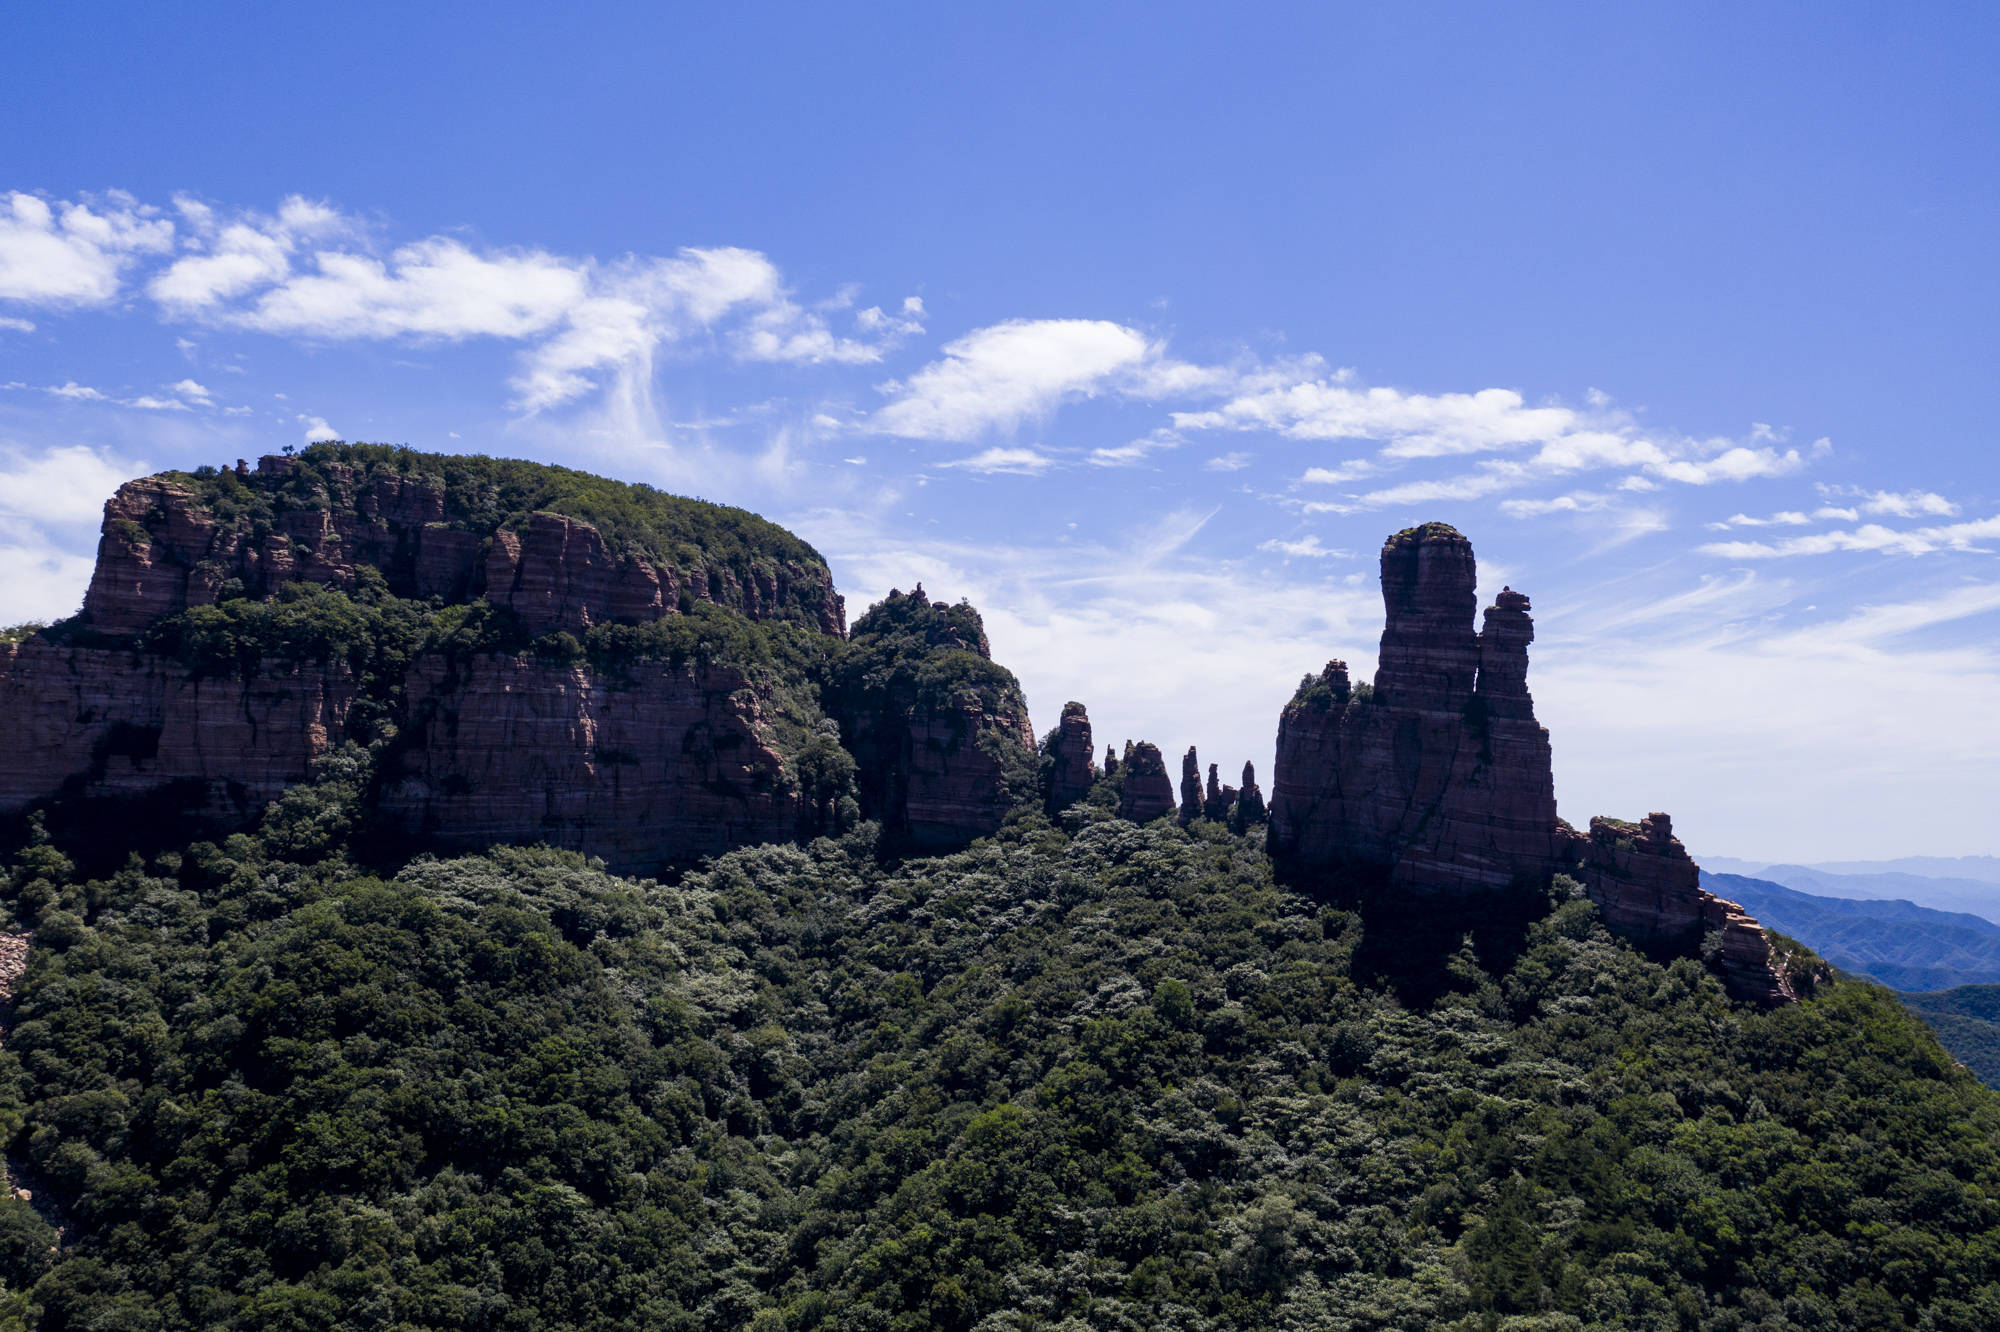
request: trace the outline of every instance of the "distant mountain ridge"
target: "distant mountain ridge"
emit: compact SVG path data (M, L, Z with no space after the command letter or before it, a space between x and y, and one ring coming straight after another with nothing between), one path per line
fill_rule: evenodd
M2000 983L2000 925L1974 914L1941 911L1902 899L1854 899L1813 895L1770 880L1703 871L1703 883L1711 892L1738 902L1768 927L1800 940L1837 966L1905 991L1938 991L1961 986Z
M1760 863L1706 855L1699 858L1707 870L1777 883L1800 892L1838 899L1903 899L1934 910L1975 914L1990 922L2000 922L2000 883L1969 874L1955 878L1897 869L1862 869L1867 865L1898 865L1916 862L1940 865L1978 865L1993 860L1988 857L1970 857L1955 861L1938 858L1913 857L1891 862L1842 862L1852 868L1844 870L1823 864Z

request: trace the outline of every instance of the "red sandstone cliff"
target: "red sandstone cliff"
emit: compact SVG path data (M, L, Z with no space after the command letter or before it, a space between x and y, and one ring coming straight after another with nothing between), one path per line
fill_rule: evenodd
M1536 722L1526 680L1533 630L1528 597L1504 588L1474 633L1476 567L1469 541L1442 523L1398 532L1385 543L1380 563L1386 618L1373 692L1356 692L1339 660L1307 680L1281 717L1268 840L1273 855L1289 872L1341 869L1380 876L1414 894L1447 895L1542 883L1561 870L1577 873L1611 931L1655 951L1708 957L1734 996L1768 1005L1793 998L1754 919L1699 888L1699 872L1660 813L1636 827L1598 818L1585 838L1557 820L1548 733Z
M1549 741L1535 718L1526 683L1526 646L1533 638L1527 598L1508 590L1487 614L1484 634L1473 631L1475 569L1469 541L1449 527L1435 524L1397 534L1384 545L1381 559L1386 621L1372 697L1356 697L1342 662L1331 662L1281 717L1270 811L1270 847L1279 861L1302 866L1346 865L1377 872L1413 891L1451 892L1545 878L1561 865Z
M1056 813L1081 799L1087 794L1097 778L1092 731L1085 706L1081 702L1071 701L1065 704L1057 728L1048 738L1044 747L1048 764L1047 787L1045 802L1049 812Z
M257 472L147 478L124 485L107 505L100 553L83 612L65 634L0 644L0 814L61 797L133 801L231 826L245 823L344 739L373 739L383 697L357 712L363 690L344 656L297 661L267 654L224 670L201 670L147 648L140 635L164 618L227 596L266 597L290 581L354 590L369 567L394 594L452 602L485 599L513 611L528 635L675 616L688 601L716 600L752 617L792 618L835 636L842 631L842 605L818 559L705 559L697 548L680 564L615 553L594 526L559 514L530 512L512 529L495 516L453 510L441 475L373 471L327 456L265 459ZM601 855L620 869L640 869L798 833L802 810L771 725L769 687L731 666L633 661L602 677L589 667L518 654L420 654L397 680L372 682L396 695L393 719L404 728L379 775L382 814L432 842L469 847L500 841L544 841Z
M1773 961L1768 936L1740 905L1719 898L1700 887L1700 869L1673 835L1670 816L1655 811L1636 825L1602 817L1592 818L1589 835L1568 834L1582 883L1611 931L1657 952L1704 955L1715 965L1731 995L1768 1005L1793 1001L1791 989Z
M103 533L81 623L101 635L127 637L189 606L213 604L231 586L250 596L269 596L285 581L307 581L351 591L361 566L376 568L397 596L490 601L519 613L528 632L580 631L594 624L642 622L677 612L684 600L716 602L756 619L793 618L835 635L844 631L844 608L824 564L816 559L770 558L743 565L689 558L684 564L612 549L593 525L557 513L530 512L510 527L502 515L448 506L446 479L433 473L386 471L326 458L265 457L254 472L225 473L206 481L173 472L126 483L106 505Z

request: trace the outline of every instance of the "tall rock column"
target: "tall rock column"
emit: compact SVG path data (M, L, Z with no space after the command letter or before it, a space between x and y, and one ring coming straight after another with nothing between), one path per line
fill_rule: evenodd
M1202 817L1203 795L1196 747L1191 745L1183 758L1180 792L1179 820L1184 827Z
M1381 554L1381 578L1386 614L1375 684L1377 701L1393 707L1445 712L1461 710L1473 691L1479 667L1479 647L1471 626L1476 608L1476 565L1470 541L1447 524L1429 523L1397 533L1386 541Z
M1050 763L1046 801L1049 812L1054 813L1066 808L1087 794L1096 779L1092 731L1084 703L1070 701L1064 706L1058 726L1047 741L1047 752Z
M1533 638L1527 598L1508 590L1488 614L1489 638L1474 633L1476 566L1470 542L1446 524L1430 523L1394 534L1380 553L1385 622L1373 692L1357 696L1338 660L1304 682L1281 718L1272 800L1270 844L1274 856L1293 870L1346 866L1424 893L1467 892L1549 877L1561 862L1547 733L1535 722L1526 683L1527 645Z

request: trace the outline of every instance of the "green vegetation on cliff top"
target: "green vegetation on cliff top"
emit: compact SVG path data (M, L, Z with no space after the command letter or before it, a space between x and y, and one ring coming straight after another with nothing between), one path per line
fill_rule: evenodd
M1698 961L1657 964L1615 941L1567 885L1513 915L1452 921L1308 899L1277 886L1257 839L1110 818L1106 786L1053 826L1036 813L949 858L883 863L867 825L843 840L739 850L672 884L615 879L574 856L530 849L410 863L386 878L354 868L359 781L348 756L276 804L260 833L186 848L87 883L49 846L29 847L0 878L15 923L39 928L0 1063L0 1130L35 1205L0 1196L0 1327L72 1328L529 1329L1585 1328L1984 1328L2000 1324L2000 1106L1882 989L1844 980L1771 1014L1731 1005Z
M225 467L167 474L191 487L204 506L227 521L268 519L279 509L324 510L342 486L333 469L347 468L361 485L379 475L422 476L443 481L446 523L487 537L501 528L519 528L535 511L559 514L593 524L615 552L642 554L658 562L687 564L702 558L734 567L761 559L825 564L816 550L786 529L750 511L666 493L643 484L621 482L557 465L476 455L440 455L384 444L321 442L300 450L281 471L254 471L246 478Z

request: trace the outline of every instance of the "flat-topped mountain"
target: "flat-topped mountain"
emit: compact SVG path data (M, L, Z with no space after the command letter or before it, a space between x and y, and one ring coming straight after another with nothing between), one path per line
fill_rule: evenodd
M499 842L544 842L597 855L620 869L652 869L756 842L786 840L873 817L931 847L952 846L997 827L1007 805L1002 769L1031 767L1025 707L1010 674L994 666L922 692L881 696L861 675L987 655L974 611L962 643L899 635L884 649L876 620L859 624L851 644L829 570L810 545L757 515L541 464L325 443L248 466L164 474L127 483L107 504L95 573L81 614L49 630L0 645L0 815L56 803L73 821L109 817L239 828L345 742L369 748L369 804L383 834L411 845L480 848ZM857 789L841 736L879 758ZM850 714L830 713L821 694L837 694Z

